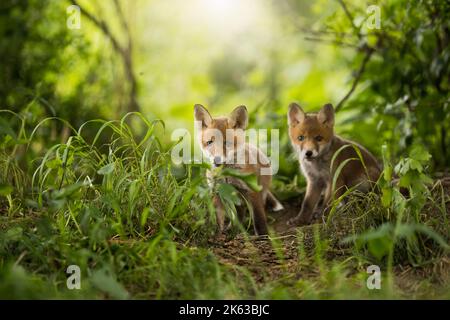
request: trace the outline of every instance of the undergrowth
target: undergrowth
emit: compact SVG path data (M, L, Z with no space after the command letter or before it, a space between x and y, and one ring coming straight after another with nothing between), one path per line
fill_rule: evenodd
M50 122L64 122L58 119L45 119L29 131L24 116L5 111L21 129L17 132L6 129L1 132L0 153L0 298L58 298L229 299L252 298L272 299L385 298L449 298L449 187L443 180L431 180L426 173L429 156L423 148L417 147L406 157L394 162L384 153L384 172L374 191L363 195L349 189L344 199L337 199L330 214L320 223L300 228L290 235L277 234L272 228L270 239L255 239L247 227L240 226L226 238L217 238L212 192L208 187L205 177L206 165L189 164L181 168L170 163L171 146L161 142L157 130L165 128L162 121L150 122L138 113L129 114L119 121L92 120L73 130L68 140L46 146L42 133ZM369 290L366 285L368 265L378 265L382 271L382 286L380 290ZM81 269L81 290L69 290L66 285L67 277L66 268L75 264ZM243 200L236 196L238 191L223 185L216 190L231 210ZM223 243L230 243L244 249L217 254ZM246 183L256 188L254 177L240 176ZM262 259L270 253L270 260ZM94 135L84 133L96 131Z

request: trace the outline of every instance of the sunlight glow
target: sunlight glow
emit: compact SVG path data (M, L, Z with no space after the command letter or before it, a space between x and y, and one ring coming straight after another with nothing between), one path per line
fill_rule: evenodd
M233 9L233 6L236 6L236 4L240 3L232 0L205 0L204 3L205 8L210 11L211 14L218 15L218 16L225 15L229 14Z
M250 28L254 27L255 23L262 17L260 2L255 0L198 0L194 10L195 10L200 23L201 22L205 23L207 28L230 36L244 32Z

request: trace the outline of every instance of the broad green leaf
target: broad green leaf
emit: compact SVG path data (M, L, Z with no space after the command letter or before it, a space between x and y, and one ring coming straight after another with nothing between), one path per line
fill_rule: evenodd
M417 145L415 145L411 151L410 154L410 158L414 159L421 162L428 162L431 157L427 150L424 149L423 146Z
M13 227L5 232L4 239L7 241L15 241L21 239L21 238L23 234L23 229L20 227Z
M412 174L408 173L404 175L400 178L399 185L401 187L409 187L411 185L412 179Z
M388 254L390 248L391 242L391 241L390 237L380 237L373 239L368 242L368 247L369 251L373 256L379 260L381 260L384 256Z
M256 175L252 173L245 173L239 170L234 169L230 168L224 168L221 173L226 176L231 176L239 179L246 183L252 190L258 192L262 190L262 186L258 183Z
M423 167L421 163L418 161L414 159L410 159L410 168L414 170L416 170L420 172L424 171L423 170Z
M241 205L241 199L240 199L238 191L232 185L224 183L220 183L218 189L218 193L221 199L232 203L236 205Z
M77 183L76 183L66 186L60 190L55 191L53 195L53 199L61 199L66 198L71 196L75 193L82 187L84 186L84 183L80 182L79 182Z
M242 178L241 178L252 190L258 192L262 190L262 186L258 183L256 175L253 174Z
M98 174L102 175L106 175L110 174L114 171L115 165L114 163L111 163L104 166L97 171Z
M14 190L12 186L10 185L4 184L0 184L0 195L2 196L6 196L10 195L13 191Z
M62 162L59 158L55 158L55 159L50 160L46 162L45 163L46 167L53 169L54 169L58 168L62 166Z

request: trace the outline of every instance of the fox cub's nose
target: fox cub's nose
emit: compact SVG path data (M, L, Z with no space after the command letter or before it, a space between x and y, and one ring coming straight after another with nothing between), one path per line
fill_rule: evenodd
M214 159L214 165L217 166L221 165L222 164L222 160L220 156L215 156Z
M309 158L310 157L314 154L313 153L311 150L309 150L305 152L305 156Z

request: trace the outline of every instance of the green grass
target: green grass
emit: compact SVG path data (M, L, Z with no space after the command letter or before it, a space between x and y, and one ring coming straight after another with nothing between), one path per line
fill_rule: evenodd
M419 298L450 298L448 241L450 233L448 214L450 189L438 182L430 183L425 174L426 159L413 154L403 159L396 169L400 175L401 186L407 188L415 197L403 197L388 170L378 184L381 191L362 195L352 191L345 205L334 208L326 223L299 228L295 234L280 235L273 232L269 240L256 239L241 232L246 228L239 227L226 238L217 238L212 193L207 186L202 165L171 166L169 146L163 146L156 131L165 126L161 121L149 122L139 114L130 114L119 121L93 120L73 130L67 142L47 144L48 125L61 120L48 118L28 132L25 119L18 115L11 115L11 121L18 121L21 129L2 134L0 153L0 298L184 299L234 299L251 298L274 299ZM370 290L366 288L367 265L378 264L382 271L382 290ZM70 264L81 267L81 290L68 290L66 269ZM386 159L385 168L393 168Z

